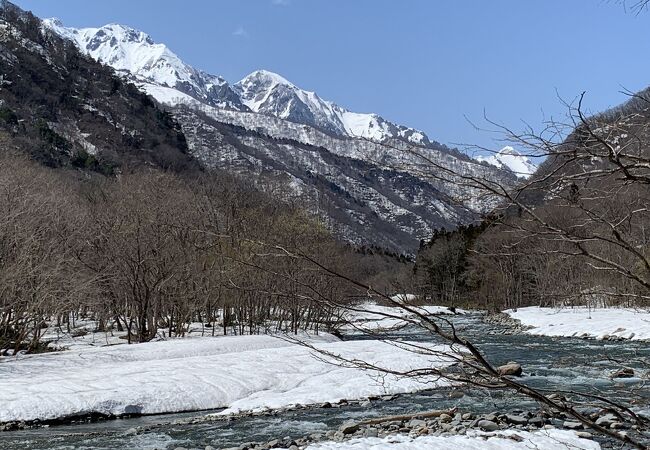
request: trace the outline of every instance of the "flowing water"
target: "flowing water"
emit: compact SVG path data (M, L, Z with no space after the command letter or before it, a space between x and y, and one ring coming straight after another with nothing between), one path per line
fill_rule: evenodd
M208 444L216 448L236 446L246 442L266 441L287 436L296 438L315 433L322 433L350 419L359 420L366 418L452 407L456 406L463 412L485 413L494 411L535 410L536 403L508 392L477 390L458 390L446 388L400 396L390 401L373 401L363 406L356 404L335 408L316 408L282 412L275 415L237 418L233 420L187 424L175 423L207 414L207 412L164 415L0 433L0 448L8 450L20 449L172 449L179 447L204 449ZM455 322L461 333L474 341L495 365L516 361L524 367L525 375L521 381L534 387L600 393L617 400L624 400L645 411L650 410L650 389L645 388L640 378L610 380L610 373L623 366L635 368L637 373L644 373L643 361L650 361L650 344L639 342L606 342L576 339L539 337L527 335L502 335L499 328L482 323L477 315L456 318ZM416 329L406 329L392 335L393 339L432 341L432 337ZM134 427L141 427L147 431L134 434ZM350 336L349 339L363 339L363 336Z

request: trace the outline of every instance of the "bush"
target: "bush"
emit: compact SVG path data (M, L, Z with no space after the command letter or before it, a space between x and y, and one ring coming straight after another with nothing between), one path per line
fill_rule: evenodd
M2 107L4 108L0 108L0 121L4 122L9 125L17 125L18 123L18 117L13 110L9 109L10 108Z

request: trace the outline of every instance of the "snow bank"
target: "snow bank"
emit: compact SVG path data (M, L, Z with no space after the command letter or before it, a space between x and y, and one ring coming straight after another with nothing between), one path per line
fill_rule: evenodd
M641 310L617 308L606 308L590 309L583 307L557 309L551 308L527 307L514 310L503 311L512 317L521 321L525 325L533 327L528 333L537 335L575 337L590 337L598 339L618 338L640 340L650 340L650 312Z
M413 438L405 435L397 435L384 438L362 438L341 442L328 442L320 443L309 446L304 450L450 450L505 450L510 449L579 450L600 450L600 445L596 442L580 438L572 431L551 429L531 432L508 430L497 433L487 433L477 432L464 436L425 436Z
M372 303L367 303L353 307L354 311L346 311L345 318L351 324L345 327L346 330L372 331L394 329L402 327L408 324L408 320L416 318L415 315L401 308L397 307L383 306ZM427 315L441 314L446 315L455 314L448 308L443 306L429 305L410 307L421 313ZM404 297L400 296L396 296L392 298L396 301L401 301ZM464 314L465 310L456 309L456 314Z
M267 408L276 408L298 404L310 404L421 390L436 386L435 381L391 378L381 381L371 373L354 368L343 368L314 358L312 349L269 336L252 336L189 338L133 345L123 345L11 358L0 364L0 422L23 420L45 420L92 412L117 415L128 413L148 414L220 408L228 408L224 413ZM431 356L417 355L380 341L333 342L331 336L311 339L316 347L350 358L356 358L400 370L446 363Z

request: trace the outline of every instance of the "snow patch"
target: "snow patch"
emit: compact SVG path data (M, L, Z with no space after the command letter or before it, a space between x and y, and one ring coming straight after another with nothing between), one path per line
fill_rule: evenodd
M366 303L354 307L346 312L344 318L348 323L344 328L345 331L352 331L371 332L381 330L387 330L401 328L411 323L419 321L417 314L412 313L402 308L389 306L384 306L373 303ZM409 306L415 311L426 316L435 315L465 314L466 310L456 309L454 314L448 307L433 305L423 305L421 306ZM406 302L410 302L416 299L416 296L409 294L399 294L390 298L399 303Z
M451 449L458 450L494 450L527 449L564 450L570 449L579 450L597 450L602 447L596 442L578 437L576 432L554 429L531 432L510 430L501 431L497 433L471 432L463 436L432 436L412 437L404 435L396 435L383 438L358 438L343 442L326 442L309 445L305 450L445 450ZM517 441L512 437L518 436Z
M527 307L504 311L513 318L521 321L525 325L534 327L526 332L535 335L573 337L589 337L599 339L605 339L616 338L638 340L650 340L650 311L621 308L603 308L569 307L560 309L535 307Z

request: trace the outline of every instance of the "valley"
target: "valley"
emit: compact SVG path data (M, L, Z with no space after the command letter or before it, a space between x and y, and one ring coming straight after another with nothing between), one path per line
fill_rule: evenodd
M623 101L598 91L599 103L590 103L581 83L623 81L642 72L624 45L616 50L629 56L585 75L586 60L604 53L588 45L541 50L546 65L521 52L561 38L547 21L565 19L545 3L479 5L460 19L458 6L417 1L408 7L366 0L347 4L345 15L328 1L256 0L250 10L235 2L190 2L185 6L95 3L75 9L75 0L47 4L41 0L0 0L0 449L264 450L621 449L650 449L650 125L650 88L626 91ZM645 1L634 7L635 19L618 2L596 8L555 5L575 22L562 30L601 41L587 15L603 29L618 27L607 45L620 40L643 55L639 23L647 18ZM543 89L564 79L578 84L581 93L531 124L524 117L531 101L549 107ZM477 123L464 112L482 102L496 103L509 122L493 120L482 104L483 122ZM486 28L493 8L504 17L520 14L508 27ZM545 20L544 31L528 29L521 17ZM471 137L484 134L475 144L451 144Z

